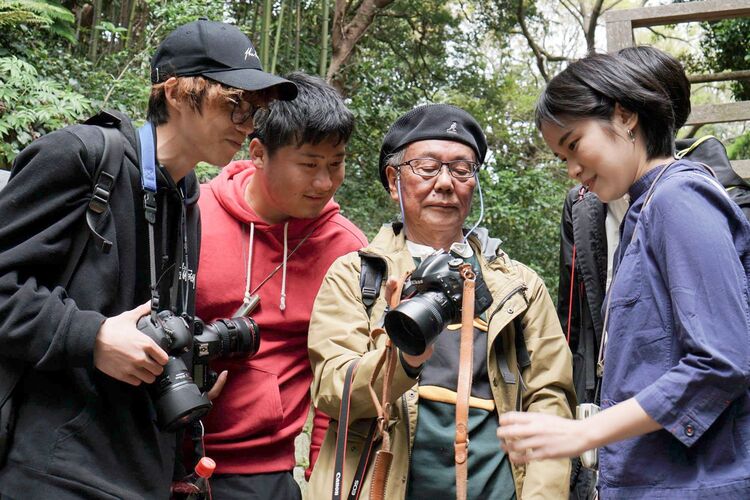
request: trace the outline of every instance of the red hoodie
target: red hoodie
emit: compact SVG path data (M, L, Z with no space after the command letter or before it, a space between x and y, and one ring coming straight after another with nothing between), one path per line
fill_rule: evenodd
M202 185L199 201L202 223L202 236L197 291L197 315L205 321L231 317L242 303L245 290L250 226L254 225L251 272L251 289L257 287L284 259L284 229L287 224L287 257L306 235L311 234L287 260L285 282L285 309L280 308L284 272L281 268L259 289L260 303L251 316L259 326L261 338L260 351L252 358L216 359L211 368L217 372L229 370L227 383L204 421L206 454L217 462L216 474L252 474L292 470L295 465L294 439L302 431L310 405L309 389L312 377L307 348L307 334L313 302L326 271L336 258L367 245L366 238L359 229L339 213L339 205L331 200L316 219L291 219L284 223L270 225L261 220L244 199L246 188L256 168L250 160L230 163L211 183ZM327 419L317 418L312 442L318 445L327 424Z

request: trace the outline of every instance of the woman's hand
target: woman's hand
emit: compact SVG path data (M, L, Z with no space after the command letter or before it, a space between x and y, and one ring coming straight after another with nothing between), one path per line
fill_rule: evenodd
M553 415L538 413L509 412L501 415L497 434L501 441L501 446L508 452L510 460L516 463L526 463L533 460L579 456L582 452L608 444L662 429L661 425L650 417L643 409L634 397L606 409L584 420L572 420Z
M582 452L594 447L588 435L588 431L585 421L568 419L553 415L538 413L508 412L500 416L500 426L497 431L503 449L507 452L510 459L513 463L527 463L533 460L538 460L579 456Z

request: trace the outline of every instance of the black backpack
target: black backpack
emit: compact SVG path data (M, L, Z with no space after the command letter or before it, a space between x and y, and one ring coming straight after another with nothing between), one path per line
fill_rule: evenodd
M727 191L730 197L742 210L746 217L750 220L750 184L737 174L732 167L723 143L713 136L709 135L696 139L692 138L676 141L676 158L684 158L707 165L714 171L719 182Z
M109 113L101 112L88 120L83 124L94 126L101 132L104 142L102 156L98 161L93 180L91 196L86 212L86 227L82 226L74 241L71 252L60 282L61 286L67 287L83 255L87 243L92 236L101 252L108 253L113 245L95 231L96 226L109 216L109 199L116 182L124 157L124 138L119 130L120 120ZM0 468L4 466L12 442L16 410L13 395L26 368L21 361L9 359L0 359ZM71 126L69 130L83 140L81 126Z

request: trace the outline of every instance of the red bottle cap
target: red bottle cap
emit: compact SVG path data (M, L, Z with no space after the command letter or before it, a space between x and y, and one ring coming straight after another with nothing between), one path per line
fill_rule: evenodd
M216 467L215 461L208 457L202 457L196 465L194 470L197 475L203 478L209 478L213 473Z

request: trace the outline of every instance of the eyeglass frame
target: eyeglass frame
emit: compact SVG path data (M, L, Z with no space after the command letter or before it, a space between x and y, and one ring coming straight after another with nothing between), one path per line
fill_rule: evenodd
M447 161L442 161L435 158L427 157L409 159L393 167L399 169L406 164L414 174L425 180L433 179L439 176L444 166L448 169L449 174L451 177L461 181L465 181L470 179L476 175L481 165L479 162L463 159ZM430 160L439 163L440 167L436 170L434 175L427 175L416 172L411 162L417 161L418 160ZM465 177L456 176L452 168L452 164L460 162L470 164L472 167L472 171L470 175Z
M227 99L233 105L230 115L230 119L234 125L243 125L250 119L254 117L257 112L263 109L268 109L268 102L260 105L253 103L248 100L241 97L237 99L228 96ZM248 110L239 115L242 119L236 119L235 116L241 110L240 106L243 101L249 104L250 106Z

